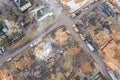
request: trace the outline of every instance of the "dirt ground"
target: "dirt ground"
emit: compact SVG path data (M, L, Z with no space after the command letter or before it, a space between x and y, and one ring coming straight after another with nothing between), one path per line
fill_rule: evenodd
M91 57L91 56L84 52L81 47L78 41L75 40L73 36L67 28L64 27L66 26L61 26L48 34L48 35L43 37L40 42L39 42L33 47L26 50L26 51L22 53L22 55L18 57L18 56L10 62L5 64L2 68L3 69L7 68L8 69L9 69L11 74L15 77L15 80L20 80L18 79L26 80L26 77L30 76L32 80L75 80L75 79L78 75L80 79L84 79L87 76L91 76L94 71L96 71L96 68L94 64L94 60ZM14 66L12 67L10 69L10 66ZM27 64L24 63L28 62L27 63Z

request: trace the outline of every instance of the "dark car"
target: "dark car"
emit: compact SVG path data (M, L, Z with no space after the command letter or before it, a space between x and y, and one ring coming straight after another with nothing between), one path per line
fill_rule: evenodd
M77 12L76 11L75 15L78 16L81 14L81 11Z

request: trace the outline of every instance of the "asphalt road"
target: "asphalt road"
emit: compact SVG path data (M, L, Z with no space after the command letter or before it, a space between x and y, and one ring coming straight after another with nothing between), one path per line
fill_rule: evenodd
M99 68L99 69L106 78L107 80L111 80L111 79L108 73L107 72L105 64L103 62L95 52L91 52L88 48L80 38L78 34L76 33L75 32L72 28L72 26L71 28L72 24L74 24L73 20L70 19L63 14L65 13L61 13L61 14L57 20L53 23L47 27L46 28L43 32L45 33L40 33L38 37L37 35L36 38L32 40L30 40L32 41L26 44L26 45L11 53L10 53L6 56L1 57L0 60L0 66L1 66L5 63L7 59L11 57L15 57L17 55L21 54L21 52L27 49L28 47L29 49L30 44L32 44L36 42L37 41L50 32L56 28L62 25L66 25L70 31L71 31L75 38L79 41L82 46L82 47L86 52L86 53L90 54L93 59L94 59L96 63ZM80 15L79 18L83 16L85 13L84 13ZM96 6L98 5L97 3ZM92 9L91 7L90 9Z
M82 46L82 47L86 53L90 54L88 55L92 55L91 56L95 61L97 65L97 66L103 75L103 77L104 75L107 80L111 80L111 78L108 73L106 69L106 67L104 63L100 57L94 52L90 51L88 48L81 39L80 40L79 34L77 34L74 30L73 32L73 27L72 29L71 25L74 24L72 20L68 19L66 18L68 17L64 17L65 21L66 21L65 25L67 25L69 30L71 31L75 38L79 41ZM69 24L69 25L68 26L68 24Z
M87 54L88 52L95 61L97 65L97 66L103 75L107 80L112 80L108 73L106 69L106 67L102 59L94 52L90 51L86 45L85 45L83 41L82 42L79 36L77 36L73 31L74 37L75 35L78 40L79 40L80 44L82 44L83 49L86 51ZM103 1L101 0L99 2L95 3L95 4L90 6L87 11L82 12L81 15L80 15L74 19L73 18L74 23L78 20L80 20L84 15L88 13L93 9L97 7L103 3ZM72 30L71 29L71 31L72 31Z

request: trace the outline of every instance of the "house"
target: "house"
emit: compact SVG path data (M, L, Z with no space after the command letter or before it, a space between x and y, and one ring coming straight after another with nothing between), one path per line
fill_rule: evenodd
M67 11L68 13L72 14L79 10L92 3L95 1L98 1L96 0L58 0L63 6Z
M67 6L68 9L66 10L70 13L73 13L79 9L80 8L84 6L88 3L89 3L89 0L59 0L65 8Z
M24 11L30 8L31 6L31 4L29 0L14 0L14 3L19 7L21 11Z
M48 17L53 15L53 13L54 12L50 11L51 10L44 5L41 5L41 6L34 8L36 9L31 10L31 13L35 20L37 21L41 21Z

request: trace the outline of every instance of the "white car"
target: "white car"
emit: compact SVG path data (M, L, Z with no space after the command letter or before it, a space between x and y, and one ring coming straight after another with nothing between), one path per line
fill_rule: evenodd
M83 10L87 11L89 8L87 7Z
M85 36L84 38L83 34L80 34L80 37L82 41L85 41Z
M75 24L71 26L73 27L71 28L73 28L75 32L79 32L79 30L76 26Z
M12 59L12 57L11 57L7 59L6 62L10 62Z

